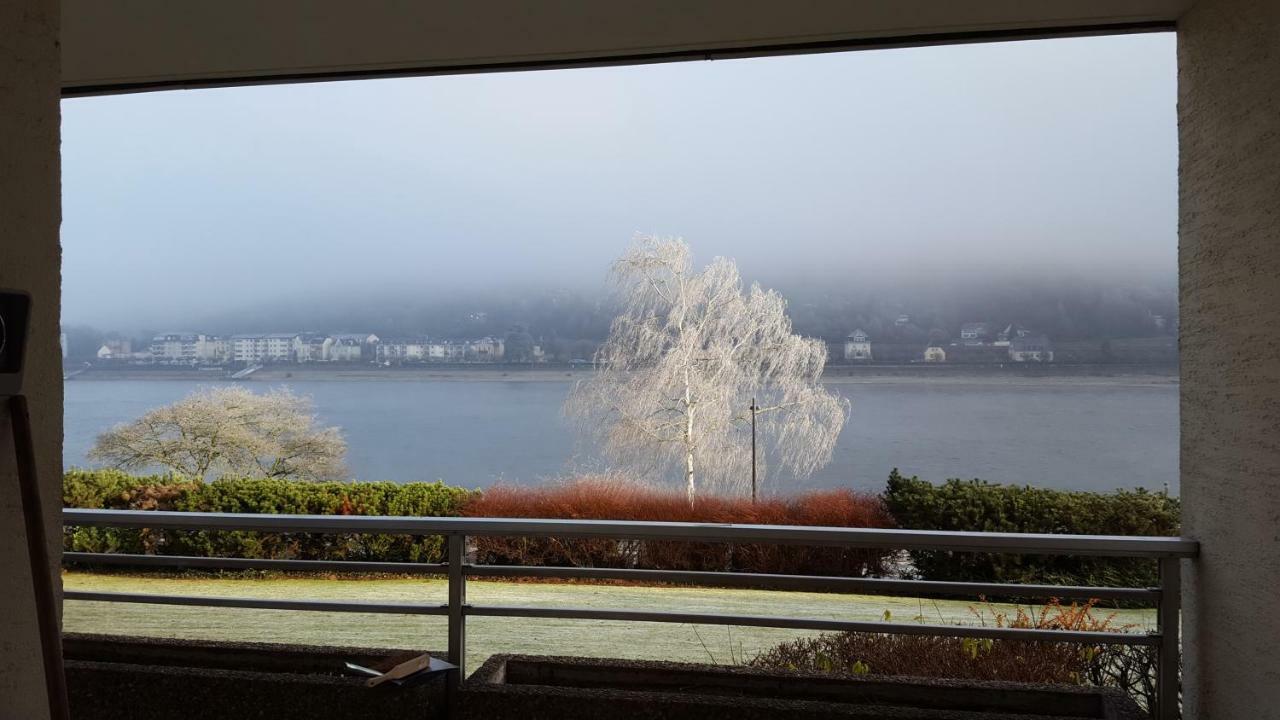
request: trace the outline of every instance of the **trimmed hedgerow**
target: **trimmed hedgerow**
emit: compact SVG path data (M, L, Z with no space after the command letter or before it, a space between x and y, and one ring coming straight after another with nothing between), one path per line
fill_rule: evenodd
M755 504L746 499L703 497L691 508L683 494L609 478L586 478L540 487L498 486L480 493L435 483L313 482L277 479L224 479L203 483L171 475L133 476L113 470L70 471L63 480L65 507L251 513L527 517L675 521L979 531L1132 535L1177 535L1179 528L1179 500L1164 494L1140 490L1105 493L1070 492L954 479L938 486L893 472L882 497L840 489L766 498ZM534 538L473 538L478 562L494 564L637 568L857 576L885 574L893 551L773 545ZM295 559L437 562L444 558L443 541L437 537L193 531L71 527L64 530L66 551ZM1147 586L1157 582L1154 562L1134 559L1006 555L916 551L911 554L916 572L925 579L988 582Z
M1103 493L1055 490L1025 486L1000 485L976 480L948 480L940 485L900 475L896 469L891 473L884 496L885 504L900 527L904 529L1105 535L1178 535L1180 526L1180 502L1166 493L1135 489ZM1042 583L1144 587L1158 584L1156 562L1140 559L1073 556L1017 555L913 550L911 556L917 572L927 580L1015 583Z
M169 475L135 477L115 471L69 471L64 482L64 506L73 507L279 514L532 517L647 520L858 527L891 527L893 523L878 497L846 490L827 490L761 500L704 497L691 509L684 494L608 478L588 478L541 487L498 486L483 492L462 490L437 483L321 483L275 479L223 479L204 484ZM534 538L472 538L479 562L495 564L702 570L858 576L883 573L891 551L774 545ZM444 558L441 538L432 537L95 528L67 528L64 549L71 551L257 558L437 562Z
M307 482L277 479L220 479L204 484L169 475L134 477L113 470L68 472L64 480L64 507L276 514L441 516L457 516L473 491L447 486L441 483L341 482ZM437 562L443 560L443 543L440 537L387 536L359 534L269 533L226 531L156 530L73 527L65 530L64 549L71 551L284 559Z
M750 499L703 496L691 507L686 494L610 477L590 477L538 487L496 486L470 499L463 512L475 517L518 517L888 528L894 524L877 496L845 489L816 491L781 497L771 496L753 503ZM893 552L888 550L765 544L743 544L593 539L475 537L477 560L487 564L596 567L854 576L882 574Z

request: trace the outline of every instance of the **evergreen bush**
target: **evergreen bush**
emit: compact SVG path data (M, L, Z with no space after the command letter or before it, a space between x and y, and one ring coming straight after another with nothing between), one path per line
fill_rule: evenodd
M86 471L72 470L64 478L63 502L65 507L277 514L428 516L459 516L463 505L475 492L438 483L344 482L307 482L281 479L225 478L206 483L191 481L175 475L133 476L113 470ZM412 562L441 562L444 558L444 543L439 536L389 536L362 534L271 533L232 531L164 530L72 527L64 530L64 548L68 551L137 553L246 558Z
M906 478L895 469L890 475L883 499L899 527L906 529L989 532L1176 536L1180 530L1180 504L1176 496L1139 489L1099 493L996 484L977 480L950 479L938 486L913 476ZM1104 586L1146 587L1158 585L1156 561L1143 559L1073 556L1018 555L940 551L911 551L911 557L919 576L930 580L1009 583L1041 583Z

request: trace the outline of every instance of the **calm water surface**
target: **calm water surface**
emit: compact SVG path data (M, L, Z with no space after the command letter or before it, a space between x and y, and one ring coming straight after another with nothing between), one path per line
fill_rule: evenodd
M1103 490L1138 486L1178 489L1178 386L1088 382L1083 380L1034 385L973 382L888 382L831 384L831 388L852 401L852 417L842 434L832 463L796 487L845 487L878 491L892 467L936 482L947 477L978 477L992 481L1071 489ZM343 427L349 446L348 466L359 479L434 480L478 488L495 482L536 483L594 467L588 448L580 447L561 411L569 381L415 380L256 381L246 384L257 392L281 385L313 398L322 422ZM85 456L98 432L187 395L203 383L179 380L72 380L65 384L65 461L68 466L91 466Z

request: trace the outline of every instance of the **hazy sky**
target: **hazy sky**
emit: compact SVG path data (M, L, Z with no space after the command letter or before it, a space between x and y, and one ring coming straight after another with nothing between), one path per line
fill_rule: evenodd
M755 278L865 276L911 271L980 273L1019 268L1073 272L1132 270L1173 281L1176 252L1175 38L1171 33L609 68L183 91L68 100L63 103L64 320L109 328L192 327L189 319L231 309L260 307L276 300L331 302L376 291L465 292L516 286L600 286L604 270L637 231L683 235L701 259L731 255Z

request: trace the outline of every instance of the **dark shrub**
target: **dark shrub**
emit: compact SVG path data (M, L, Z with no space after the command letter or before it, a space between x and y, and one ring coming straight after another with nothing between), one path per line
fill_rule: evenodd
M1121 645L960 638L851 632L839 632L785 642L759 655L748 664L758 667L846 675L881 675L1081 685L1086 684L1119 688L1129 694L1142 708L1154 705L1155 654L1152 648ZM1113 616L1097 614L1092 603L1064 606L1053 600L1039 608L1016 608L1012 614L987 606L973 611L983 624L1030 629L1108 632L1126 632L1133 628L1115 623Z
M883 500L899 526L905 529L1107 535L1178 535L1180 508L1178 498L1141 489L1106 493L1066 491L953 479L937 486L916 477L906 478L893 470ZM932 551L914 551L910 554L921 577L932 580L1019 583L1041 583L1144 587L1158 584L1156 563L1150 560L1075 556L1030 556Z

